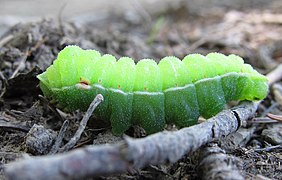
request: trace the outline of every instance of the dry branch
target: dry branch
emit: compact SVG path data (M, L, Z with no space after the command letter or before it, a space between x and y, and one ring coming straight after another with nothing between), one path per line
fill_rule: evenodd
M225 151L218 147L217 144L210 143L210 144L201 150L200 157L200 161L199 165L198 172L199 177L204 180L215 179L220 179L239 180L243 180L245 179L243 175L241 173L239 169L240 168L242 163L239 158L229 155L226 154Z
M267 76L269 83L268 81L269 86L270 86L276 82L282 79L282 72L281 74L282 70L282 64L280 64L280 65L276 67L273 71L270 72Z
M78 129L75 134L70 140L67 144L65 144L62 148L58 149L58 152L62 152L61 153L69 150L72 149L80 138L87 125L87 123L90 117L93 113L93 112L100 103L104 100L102 95L100 94L98 94L94 99L91 104L90 104L88 109L80 123Z
M254 115L258 105L258 103L246 102L232 109L223 111L205 122L194 126L182 129L178 131L168 132L167 131L158 133L139 139L134 139L127 137L120 144L92 146L71 151L67 153L48 156L37 157L16 162L7 165L5 172L9 179L27 179L31 180L36 179L79 179L117 173L125 172L129 169L134 168L138 169L146 166L150 164L154 165L166 163L174 163L184 155L197 149L203 145L215 139L224 137L238 129L243 122Z
M69 120L65 120L62 126L61 127L61 128L55 142L52 147L48 154L53 154L57 153L62 143L64 136L65 138L65 133L67 129L67 128L69 125Z

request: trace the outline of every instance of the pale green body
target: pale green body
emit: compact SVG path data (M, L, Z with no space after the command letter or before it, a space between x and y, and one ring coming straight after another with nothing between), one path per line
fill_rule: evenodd
M137 124L144 128L147 133L152 133L162 130L166 123L173 123L180 127L189 126L195 124L199 116L201 115L207 118L216 114L222 110L227 102L234 100L257 100L265 98L268 92L267 78L260 74L249 65L244 63L240 57L233 55L226 56L219 53L211 53L206 56L195 54L188 55L182 61L175 57L165 57L157 64L155 61L147 59L141 60L135 65L133 59L126 57L121 58L117 61L112 55L105 55L101 56L97 51L91 50L83 50L76 46L69 46L62 50L59 54L53 65L48 68L44 73L38 76L41 82L41 87L45 96L49 97L57 101L59 106L71 110L79 109L86 110L90 103L98 93L102 94L105 100L94 113L97 117L111 122L112 128L114 134L121 134L133 124Z

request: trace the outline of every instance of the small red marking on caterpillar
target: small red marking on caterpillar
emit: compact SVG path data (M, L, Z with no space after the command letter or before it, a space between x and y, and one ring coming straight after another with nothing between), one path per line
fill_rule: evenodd
M79 83L75 85L77 88L85 90L91 89L91 86L88 84L90 84L89 80L86 79L82 77L80 77L80 79Z
M80 84L89 85L90 84L89 80L86 79L82 77L80 77L80 81L79 82Z

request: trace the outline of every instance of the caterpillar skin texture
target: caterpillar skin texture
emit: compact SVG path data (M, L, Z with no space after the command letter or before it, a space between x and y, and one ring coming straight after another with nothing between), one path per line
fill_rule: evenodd
M128 128L134 124L140 125L149 134L157 132L162 130L166 123L173 123L179 127L183 127L190 126L196 123L199 116L201 115L206 118L213 116L222 110L227 102L234 100L260 100L266 97L268 91L267 78L256 71L239 57L235 55L226 56L219 53L211 53L206 56L198 54L187 55L182 61L175 57L170 56L164 58L157 64L154 60L148 59L140 60L136 65L130 57L122 57L117 62L115 57L107 54L103 55L94 50L84 50L77 46L68 46L59 53L57 58L49 68L43 73L37 76L40 81L40 86L45 96L56 101L58 107L70 111L77 109L86 110L97 94L103 94L104 100L93 113L96 117L111 122L112 131L115 135L119 135L125 132Z

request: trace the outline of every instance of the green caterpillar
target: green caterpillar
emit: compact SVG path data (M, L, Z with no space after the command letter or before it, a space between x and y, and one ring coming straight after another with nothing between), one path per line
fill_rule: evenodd
M37 76L40 81L40 86L45 96L56 101L59 108L63 108L70 111L78 109L86 110L96 95L101 93L104 97L104 102L100 104L94 112L95 117L111 122L112 131L115 135L119 135L125 132L128 128L134 124L140 125L149 134L157 132L162 130L166 123L173 123L179 127L183 127L190 126L196 123L199 116L201 115L206 118L213 116L224 109L226 103L235 100L260 100L266 97L268 91L267 78L256 71L249 65L244 63L243 59L235 55L226 56L219 53L211 53L206 56L198 54L187 55L182 61L175 57L169 56L162 59L158 64L154 61L150 59L142 59L136 65L130 57L122 57L117 62L115 57L108 54L102 55L98 52L94 50L84 50L77 46L68 46L59 53L57 58L51 66L43 73Z

